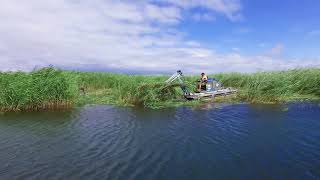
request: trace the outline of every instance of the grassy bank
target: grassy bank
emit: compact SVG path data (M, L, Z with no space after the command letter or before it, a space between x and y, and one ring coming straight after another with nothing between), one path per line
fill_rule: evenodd
M163 88L163 83L169 76L132 76L120 74L89 72L83 72L63 71L51 68L47 68L29 73L19 72L12 72L0 73L0 111L38 110L69 107L75 105L94 104L109 104L125 106L141 106L155 108L180 105L192 105L202 102L188 102L183 99L181 90L177 87L173 86L168 88ZM294 70L277 72L263 72L250 74L240 73L231 73L211 75L211 77L219 78L224 85L236 88L240 91L231 101L243 101L252 102L273 103L300 100L320 100L320 69L298 69ZM194 82L197 80L198 76L186 76L185 80L191 91L195 88ZM220 99L220 101L230 101L230 99Z

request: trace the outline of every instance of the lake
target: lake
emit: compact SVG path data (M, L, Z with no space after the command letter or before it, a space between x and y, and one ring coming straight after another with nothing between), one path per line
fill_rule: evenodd
M6 113L0 115L0 179L105 179L120 180L183 179L187 180L202 179L320 179L320 105L316 103L293 103L284 105L214 104L207 104L196 108L188 107L169 108L157 110L104 106L88 106L71 110L51 112L21 113Z

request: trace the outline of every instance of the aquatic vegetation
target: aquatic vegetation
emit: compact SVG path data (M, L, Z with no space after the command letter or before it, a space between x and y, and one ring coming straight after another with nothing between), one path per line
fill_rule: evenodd
M167 103L174 100L181 99L182 93L176 88L174 86L166 87L163 82L167 79L167 76L149 76L133 75L115 74L109 73L87 72L70 72L78 76L78 86L83 88L85 92L84 96L79 98L81 103L85 103L84 97L89 96L93 97L98 94L95 92L101 92L98 96L105 99L107 98L107 104L113 104L131 106L136 106L151 107L162 106L159 104Z
M201 104L203 101L187 101L183 98L181 89L175 85L166 87L163 82L170 76L149 76L117 74L112 73L64 71L52 68L46 68L28 73L24 72L4 72L0 73L0 111L37 110L70 107L74 105L95 104L108 104L124 106L137 106L155 108L184 105L194 105ZM226 86L237 88L239 92L234 96L226 98L218 98L214 101L223 102L236 102L243 101L247 102L272 103L300 100L320 100L320 69L316 68L309 69L300 69L284 71L249 73L226 73L211 75L209 76L217 78ZM185 76L185 82L191 91L195 88L195 82L199 76Z
M245 101L254 102L279 102L295 100L300 100L307 99L305 100L320 99L320 68L310 68L308 69L298 69L286 71L265 72L251 73L235 73L217 74L216 76L227 86L231 86L239 89L238 98Z
M68 76L66 72L64 71L52 68L45 68L40 70L29 73L23 72L4 72L0 73L0 110L3 111L37 110L50 109L72 106L77 95L78 89L75 78Z

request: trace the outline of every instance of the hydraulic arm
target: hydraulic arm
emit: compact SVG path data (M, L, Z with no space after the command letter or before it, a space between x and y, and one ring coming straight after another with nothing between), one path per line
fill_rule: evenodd
M182 70L178 70L175 74L172 75L169 79L164 82L168 85L169 85L176 80L178 80L180 88L181 88L184 93L184 95L185 97L190 96L190 92L189 90L181 78L183 77L183 75L181 71Z
M213 98L216 96L224 96L238 92L236 90L229 88L222 88L219 82L215 82L215 84L212 78L211 80L209 77L207 84L206 85L206 90L201 91L196 93L191 93L185 84L183 80L183 75L180 69L174 74L169 78L169 79L165 81L166 85L168 86L172 83L177 80L181 89L183 90L184 96L187 100L193 100L203 98Z

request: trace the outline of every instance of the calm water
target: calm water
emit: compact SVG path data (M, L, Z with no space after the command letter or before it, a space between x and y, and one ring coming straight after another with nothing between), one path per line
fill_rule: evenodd
M149 110L103 106L91 106L64 112L14 113L0 115L0 179L110 179L114 180L121 179L126 180L135 179L139 180L150 179L292 179L320 179L320 104L308 104L272 105L245 105L208 105L194 109L186 107L158 110Z

